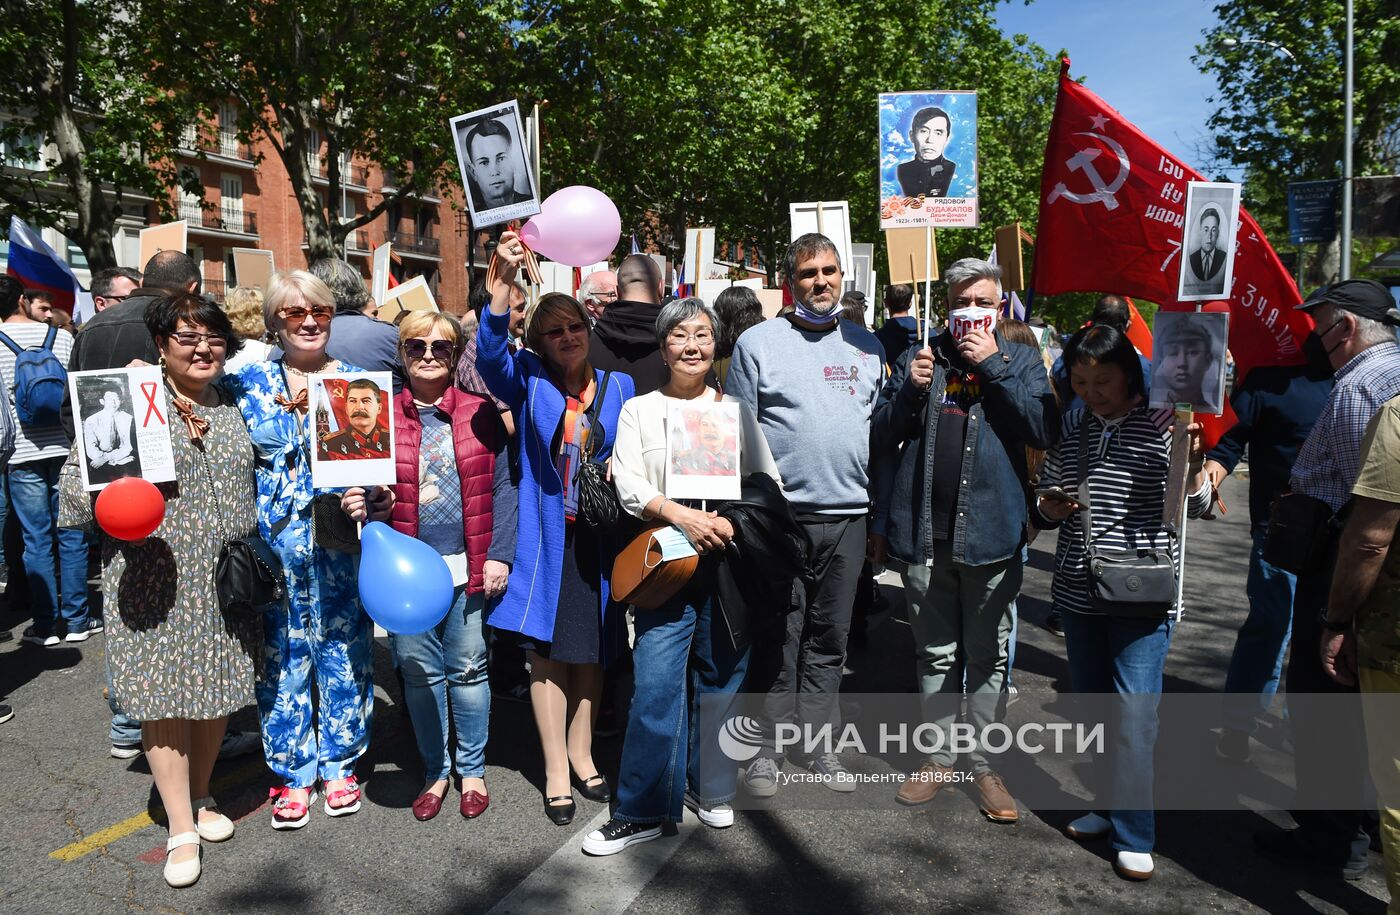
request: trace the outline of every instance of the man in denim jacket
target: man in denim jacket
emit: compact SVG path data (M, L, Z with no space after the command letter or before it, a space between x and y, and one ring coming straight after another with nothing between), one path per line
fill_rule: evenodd
M925 719L947 735L957 716L964 688L959 658L966 673L967 717L978 733L997 719L1006 675L1012 604L1020 591L1027 510L1026 448L1049 449L1059 430L1059 415L1040 357L1032 348L1008 345L993 328L1001 296L1000 267L968 257L947 268L949 327L927 348L909 350L897 362L879 397L873 419L872 472L876 502L871 550L877 560L886 552L907 565L902 575L915 643ZM965 755L981 811L994 822L1016 822L1019 810L979 744ZM953 772L955 756L947 741L901 788L897 799L909 805L926 803L959 777Z

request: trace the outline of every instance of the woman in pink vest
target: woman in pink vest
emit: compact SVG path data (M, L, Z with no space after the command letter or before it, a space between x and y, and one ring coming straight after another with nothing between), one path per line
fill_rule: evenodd
M408 383L394 401L397 477L391 523L396 530L424 541L440 551L453 573L457 595L445 619L432 630L416 636L391 635L392 649L404 679L405 698L426 772L424 788L412 807L419 821L432 819L441 808L454 766L461 781L460 811L468 820L483 814L490 802L484 778L490 699L482 618L485 602L504 593L515 547L517 495L506 450L507 436L495 405L484 397L456 389L451 382L463 340L456 320L435 312L411 312L399 326L399 348ZM346 491L341 504L353 518L364 520L365 490L354 488ZM448 708L456 731L456 745L449 756Z

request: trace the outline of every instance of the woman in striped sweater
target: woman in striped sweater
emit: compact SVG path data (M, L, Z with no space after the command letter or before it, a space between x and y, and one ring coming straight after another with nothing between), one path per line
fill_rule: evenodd
M1152 808L1153 755L1157 732L1157 698L1172 631L1182 611L1179 602L1162 618L1115 616L1096 611L1090 597L1082 512L1074 497L1092 506L1091 537L1096 551L1166 548L1175 559L1177 544L1162 525L1172 438L1173 412L1147 408L1141 368L1136 351L1123 333L1108 325L1094 325L1077 332L1063 354L1074 392L1087 406L1065 414L1059 445L1047 457L1033 523L1042 530L1064 524L1058 540L1052 596L1055 609L1062 612L1072 688L1076 692L1140 697L1116 700L1125 712L1109 747L1109 759L1094 761L1097 783L1112 798L1141 800L1140 809L1090 813L1073 821L1066 830L1073 839L1112 835L1116 871L1126 879L1147 880L1153 873L1154 815ZM1199 425L1192 425L1186 508L1191 518L1205 514L1212 489L1203 472ZM1069 496L1048 494L1059 488Z

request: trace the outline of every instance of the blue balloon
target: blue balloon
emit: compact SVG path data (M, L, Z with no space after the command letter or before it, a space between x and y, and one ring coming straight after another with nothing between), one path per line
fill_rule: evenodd
M420 634L433 628L445 617L453 602L454 590L451 571L439 552L422 541L398 532L382 522L371 522L363 527L358 581L361 603L372 619L390 633L405 635Z

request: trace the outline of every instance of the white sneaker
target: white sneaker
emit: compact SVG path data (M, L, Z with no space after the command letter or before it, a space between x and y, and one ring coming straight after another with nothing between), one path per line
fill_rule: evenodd
M687 790L684 796L684 803L685 807L695 812L700 821L709 827L719 829L731 827L734 822L734 812L731 806L726 803L705 807L693 793Z
M123 760L132 759L142 754L144 748L139 744L132 745L116 744L111 744L110 756L115 759Z
M752 761L744 771L740 778L740 782L748 793L755 797L764 798L773 796L777 793L778 781L778 768L776 762L771 758L760 756Z
M1154 874L1154 863L1151 853L1138 853L1123 851L1118 851L1113 867L1118 874L1125 879L1140 881L1149 880Z
M60 638L55 634L44 636L36 634L34 627L30 626L23 631L21 638L22 642L43 647L54 647L61 644Z
M1065 831L1068 836L1075 839L1088 839L1100 837L1108 834L1112 829L1111 822L1098 814L1090 812L1074 820L1067 826Z
M178 888L192 885L198 880L201 873L201 859L202 851L198 851L194 857L187 861L176 863L169 859L169 852L186 845L200 846L200 835L196 832L188 832L169 837L167 845L167 860L164 867L164 878L171 887Z
M605 856L619 853L632 844L649 841L661 837L662 827L658 824L641 824L625 822L614 818L602 827L587 834L582 843L583 852L591 856Z
M211 842L222 842L232 837L235 830L234 822L216 809L216 803L212 797L206 797L193 801L193 807L196 823L196 829L201 839ZM200 813L206 811L213 814L212 818L200 819Z

